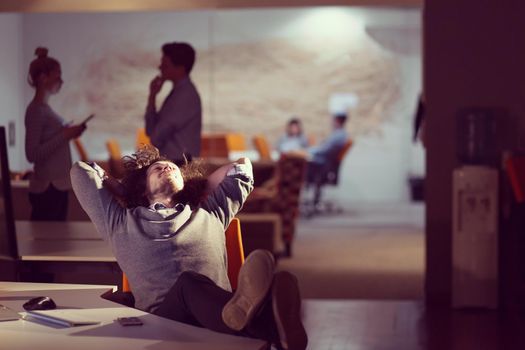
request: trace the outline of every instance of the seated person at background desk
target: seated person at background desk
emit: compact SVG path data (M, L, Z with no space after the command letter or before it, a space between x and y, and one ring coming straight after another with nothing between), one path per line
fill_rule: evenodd
M323 170L325 165L327 165L334 160L338 153L349 139L349 136L345 128L345 124L347 120L347 114L334 114L332 123L333 129L331 134L318 145L310 147L304 151L296 151L288 152L291 154L304 156L308 160L307 183L314 183L317 175Z
M318 180L318 176L322 174L326 166L333 162L337 155L349 138L348 134L345 128L345 124L347 120L347 114L337 114L333 116L332 128L333 127L331 134L318 145L310 147L308 150L308 160L307 183L316 183Z
M345 128L345 124L347 120L347 114L334 114L332 123L333 129L331 134L318 145L311 147L307 149L309 161L312 163L323 164L330 160L334 156L334 152L338 152L342 148L349 138Z
M227 259L224 231L253 188L252 166L246 158L220 168L207 179L201 176L195 161L180 167L160 156L158 150L150 146L141 149L132 156L123 158L126 173L121 183L106 176L100 167L81 162L74 164L71 173L73 188L80 202L104 239L108 240L120 266L127 276L133 289L137 308L168 318L220 332L264 339L286 349L306 349L307 337L300 318L300 296L296 278L288 272L274 273L274 257L267 251L259 250L252 253L241 268L237 290L233 294L227 275Z
M286 128L286 133L278 141L277 146L277 150L281 153L286 153L292 151L298 151L306 149L308 146L308 139L304 136L302 128L302 124L299 118L295 117L288 121Z
M25 151L27 160L34 165L34 172L30 175L29 188L29 199L32 208L31 215L31 220L48 221L66 221L68 205L68 191L71 187L69 176L69 170L71 166L71 155L69 145L69 141L80 136L86 128L85 123L77 125L67 125L61 117L48 104L51 96L59 92L63 83L61 76L61 67L59 61L49 56L46 48L38 47L35 52L37 56L30 64L28 76L28 84L36 90L33 98L27 107L25 117L26 134L25 139Z

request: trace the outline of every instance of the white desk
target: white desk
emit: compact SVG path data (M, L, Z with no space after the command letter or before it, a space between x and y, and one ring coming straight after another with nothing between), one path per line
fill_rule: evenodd
M19 258L23 261L61 261L84 262L116 262L108 243L101 239L93 224L89 221L42 222L22 221L15 221Z
M263 349L267 345L263 341L223 334L169 320L131 308L123 307L103 299L98 296L113 286L91 286L0 282L0 303L18 312L23 312L22 304L32 297L44 295L53 298L59 308L74 308L82 316L102 322L97 325L64 328L23 320L0 322L0 348L13 350L24 349L48 349L73 348L77 350L112 349L148 349L153 350L174 349ZM144 322L144 326L124 327L114 321L118 317L129 317L137 316Z

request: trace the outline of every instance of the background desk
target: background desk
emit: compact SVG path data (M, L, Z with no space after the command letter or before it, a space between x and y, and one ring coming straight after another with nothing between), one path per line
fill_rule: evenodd
M112 253L108 243L103 241L90 221L43 222L15 221L19 259L18 263L21 274L22 280L36 282L58 282L108 284L119 284L121 279L121 271Z
M20 221L15 222L17 237L17 241L20 259L23 261L70 261L93 262L116 262L108 243L102 240L91 221L42 222Z
M12 180L11 182L14 216L15 220L30 220L31 207L28 196L29 180ZM80 205L73 191L70 189L68 197L68 211L67 220L89 220L89 218Z
M171 349L263 349L266 345L263 341L223 334L169 320L131 308L123 307L98 297L111 286L90 286L72 285L12 283L0 282L0 303L18 312L24 311L21 305L31 297L45 295L51 297L59 308L72 308L81 315L102 322L98 325L64 328L23 320L0 322L0 348L13 350L24 349L46 349L72 348L76 350L111 349L147 349L156 350ZM144 326L124 327L114 321L118 317L129 317L137 316L144 322Z

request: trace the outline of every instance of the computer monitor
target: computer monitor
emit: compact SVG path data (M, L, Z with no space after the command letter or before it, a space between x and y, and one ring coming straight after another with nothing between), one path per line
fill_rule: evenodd
M12 195L10 177L9 165L6 138L6 131L4 126L0 126L0 260L14 260L18 259L18 251L17 247L15 225L13 211Z

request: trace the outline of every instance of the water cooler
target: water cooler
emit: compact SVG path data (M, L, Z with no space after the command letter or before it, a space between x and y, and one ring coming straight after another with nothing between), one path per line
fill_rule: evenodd
M498 170L485 166L473 165L466 165L454 170L453 177L453 238L452 243L453 275L453 307L476 307L497 308L498 303Z
M462 138L458 142L458 155L462 165L453 170L453 226L452 249L452 305L456 308L485 308L494 309L498 307L498 220L499 211L498 198L498 169L490 165L490 161L495 151L492 145L495 135L495 120L487 111L471 110L463 110L458 117L458 134Z

